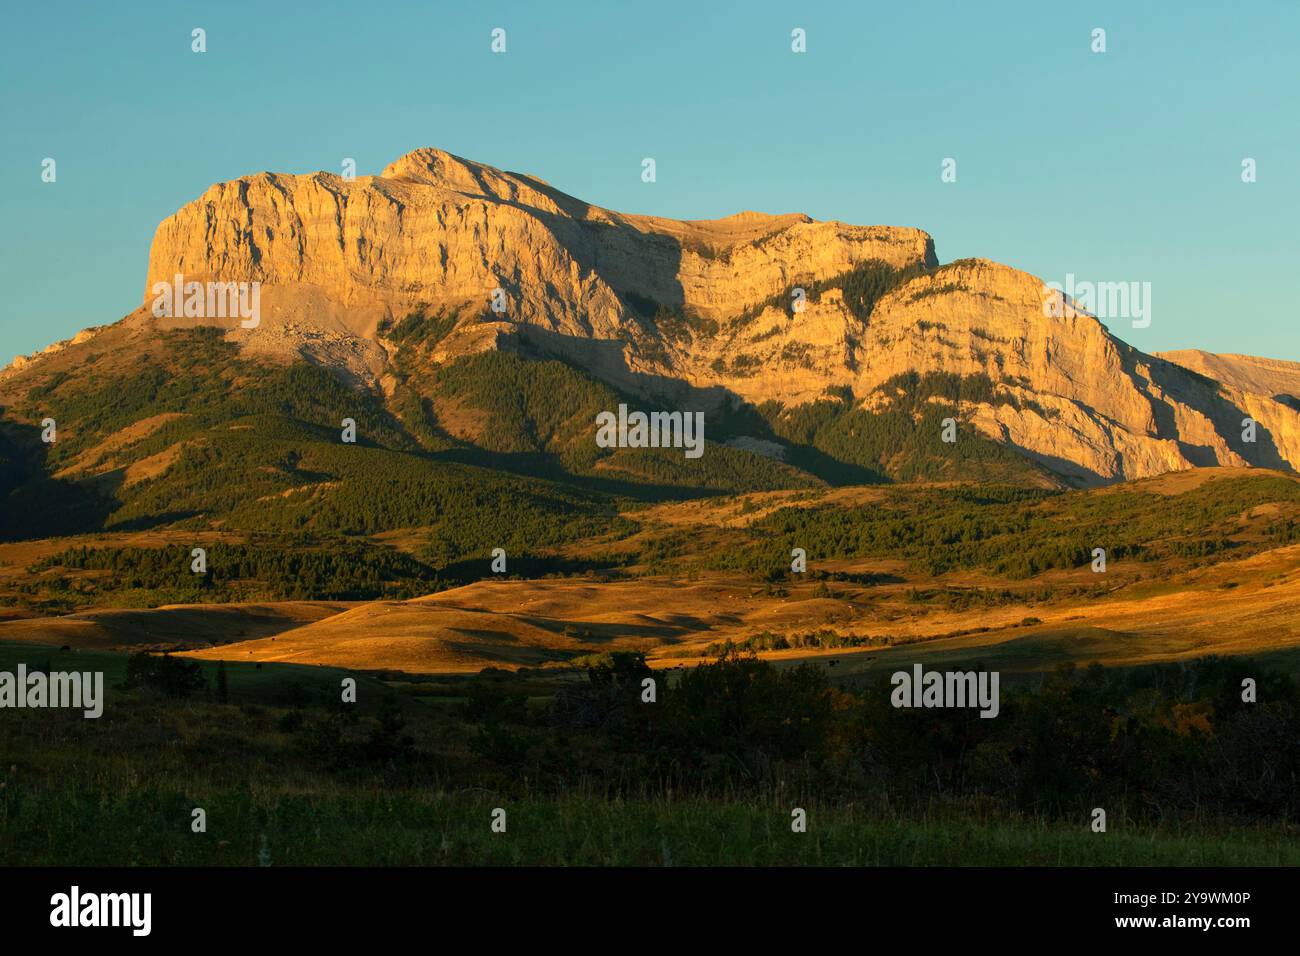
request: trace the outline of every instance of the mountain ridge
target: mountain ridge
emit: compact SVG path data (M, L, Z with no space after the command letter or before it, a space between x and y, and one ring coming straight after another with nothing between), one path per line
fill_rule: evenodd
M986 259L939 264L930 234L910 227L866 226L749 211L714 220L677 220L620 213L580 200L536 179L424 147L398 158L377 177L259 173L214 185L160 224L151 247L144 304L123 322L146 340L158 329L218 325L243 354L280 361L304 360L336 370L354 386L436 407L439 369L492 350L563 362L625 393L672 407L689 405L729 413L743 406L758 408L779 433L794 409L822 406L830 395L852 395L844 413L865 414L897 404L897 383L912 375L989 383L972 398L950 395L954 411L978 433L1077 485L1101 484L1205 465L1295 468L1300 462L1300 409L1240 375L1228 382L1182 362L1144 353L1123 342L1095 318L1062 301L1053 315L1042 279ZM239 328L239 318L155 318L149 309L153 286L177 275L191 281L261 283L261 317L256 329ZM64 348L93 351L103 332L86 331ZM40 359L6 371L0 381L33 374ZM1256 443L1242 441L1244 418L1258 422ZM760 448L772 435L733 435ZM472 428L452 437L479 440Z

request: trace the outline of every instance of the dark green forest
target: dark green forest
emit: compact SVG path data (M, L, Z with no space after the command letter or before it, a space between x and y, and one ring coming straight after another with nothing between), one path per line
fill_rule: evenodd
M1012 578L1027 578L1046 571L1087 567L1095 547L1104 547L1108 562L1194 559L1200 566L1229 556L1237 557L1300 540L1300 525L1294 518L1242 517L1260 505L1280 503L1294 512L1300 508L1300 484L1287 478L1260 475L1211 482L1174 497L1127 487L1086 494L1009 486L902 487L890 490L883 503L860 507L785 507L751 525L744 546L723 548L710 555L690 556L684 540L678 558L716 569L736 570L773 579L788 576L791 548L803 547L811 559L901 558L930 574L977 569Z

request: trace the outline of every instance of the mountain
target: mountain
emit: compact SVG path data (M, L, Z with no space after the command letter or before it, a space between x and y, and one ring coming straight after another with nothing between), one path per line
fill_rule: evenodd
M623 500L912 479L974 478L1046 485L1094 485L1212 464L1293 469L1300 461L1300 414L1279 363L1219 357L1213 362L1143 354L1067 302L1046 310L1042 280L981 258L939 265L930 236L919 230L745 212L719 220L682 221L617 213L576 199L531 176L503 171L432 149L419 149L370 178L261 173L214 186L159 225L151 248L143 305L120 322L90 330L0 371L0 457L6 461L6 535L169 524L331 532L441 526L449 559L531 528L542 542L564 537L570 516L608 522ZM594 416L618 406L705 412L710 453L693 462L674 449L602 449L594 444ZM187 282L260 282L258 323L245 329L239 316L155 316L155 290L179 275ZM514 508L490 534L449 530L464 501L498 501L503 494ZM359 423L356 448L341 447L338 428L346 416ZM958 442L939 441L945 417L960 420ZM45 417L58 421L57 444L37 440ZM1247 416L1258 422L1256 443L1241 440Z

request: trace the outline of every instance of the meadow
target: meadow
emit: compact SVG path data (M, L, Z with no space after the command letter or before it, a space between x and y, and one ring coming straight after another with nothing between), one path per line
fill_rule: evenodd
M215 663L169 658L177 673L152 670L132 687L130 654L0 644L0 670L17 666L104 669L110 693L104 717L91 721L63 711L7 711L0 740L0 857L6 864L309 865L418 864L653 865L1296 865L1300 809L1295 741L1300 719L1294 680L1241 661L1061 672L1008 694L999 721L950 712L901 712L891 708L879 682L833 681L817 667L782 668L736 653L662 680L656 703L642 702L643 658L619 653L561 673L486 671L475 676L430 678L278 664ZM1235 691L1242 672L1258 677L1261 704L1244 705ZM357 704L340 703L342 678L358 679ZM1108 810L1106 833L1089 828L1095 806ZM793 809L806 811L806 833L791 830ZM191 830L195 807L206 812L206 832ZM497 808L506 812L504 833L491 828Z

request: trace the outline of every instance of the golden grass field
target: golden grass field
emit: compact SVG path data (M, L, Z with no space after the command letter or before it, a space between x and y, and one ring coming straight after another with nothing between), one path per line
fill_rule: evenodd
M708 645L768 633L788 635L820 631L871 637L878 646L831 650L805 648L763 652L774 661L818 660L849 674L906 662L994 662L1007 671L1041 671L1064 661L1125 665L1216 655L1264 655L1288 667L1300 662L1300 546L1292 544L1236 560L1137 572L1118 561L1108 573L1104 589L1088 568L1011 582L981 572L925 576L900 561L820 562L821 571L880 574L887 583L815 585L798 579L777 588L735 575L701 572L683 578L637 572L624 579L589 577L487 580L406 601L330 602L306 601L179 605L144 610L104 607L58 617L0 616L0 640L103 649L162 645L202 659L266 661L431 675L562 664L577 655L613 650L641 650L656 668L688 665L706 657ZM838 504L870 503L883 493L880 488L850 488L813 492L777 492L658 505L635 512L643 530L628 541L691 527L704 536L755 521L777 507L807 501ZM156 532L0 545L0 585L20 578L29 563L72 544L115 542L149 547L176 541L238 539L232 535ZM1223 475L1222 468L1168 475L1141 483L1157 494L1176 494ZM917 589L939 595L1010 591L1012 598L961 609L915 599ZM402 536L390 534L387 542L402 547Z
M1136 585L1100 600L1026 604L962 611L909 610L901 595L910 584L847 589L833 598L812 598L813 585L793 585L784 597L774 597L744 581L721 576L689 581L650 579L591 584L570 580L482 582L411 601L367 603L257 639L187 652L199 658L321 664L358 669L388 669L425 674L473 672L485 667L536 666L572 655L607 650L644 650L653 666L689 665L712 642L744 639L763 632L830 630L893 637L897 643L891 647L829 650L803 649L766 652L776 660L835 660L845 673L906 661L952 662L996 659L1004 668L1034 670L1065 661L1124 665L1191 658L1211 654L1300 655L1300 545L1226 564L1160 586ZM947 636L979 627L986 632Z

